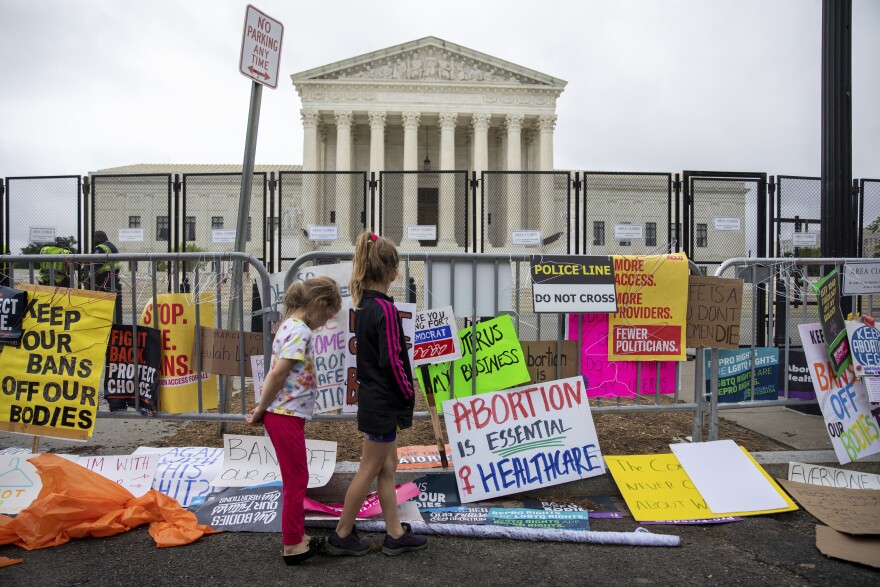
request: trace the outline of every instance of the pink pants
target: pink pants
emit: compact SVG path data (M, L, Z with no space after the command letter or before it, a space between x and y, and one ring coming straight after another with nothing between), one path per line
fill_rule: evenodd
M266 412L264 416L264 424L275 449L281 470L283 495L282 512L282 543L287 546L298 544L302 542L304 531L304 510L303 503L309 479L304 429L305 420L299 417Z

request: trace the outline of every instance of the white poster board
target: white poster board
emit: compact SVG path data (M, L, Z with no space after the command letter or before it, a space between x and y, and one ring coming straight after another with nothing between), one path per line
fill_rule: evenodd
M78 464L126 488L136 497L140 497L152 488L155 475L161 456L157 454L141 454L135 455L80 456L77 460Z
M853 489L880 490L880 475L858 471L841 469L812 464L789 462L788 480L803 483L828 487Z
M167 448L139 447L132 455L158 453L160 457L153 482L153 488L175 499L186 508L196 497L205 497L212 491L211 482L220 472L222 465L223 449L207 447L177 447Z
M24 452L9 453L0 455L0 514L17 514L22 510L26 508L37 498L42 487L41 479L35 467L27 460L37 456L25 450ZM78 457L71 455L56 455L75 462Z
M276 453L270 437L264 436L238 435L224 435L223 461L222 469L213 481L213 487L247 487L281 481L281 473ZM306 450L309 473L309 488L320 487L327 484L335 469L337 443L332 441L310 440L306 439Z
M457 360L462 357L458 329L451 305L443 308L439 308L416 313L415 324L415 333L413 349L413 367Z
M530 385L502 391L443 401L443 412L450 444L453 448L453 460L461 502L468 503L536 489L603 474L605 468L582 377L574 377L549 382L541 385Z
M455 314L458 318L475 316L482 317L495 316L499 313L512 312L513 269L511 263L477 262L475 273L471 263L457 263L453 272L451 263L439 261L430 264L429 285L432 295L432 308L452 306ZM492 284L497 284L497 297L495 288Z
M250 358L255 402L259 404L263 385L265 378L265 363L263 355L252 355Z

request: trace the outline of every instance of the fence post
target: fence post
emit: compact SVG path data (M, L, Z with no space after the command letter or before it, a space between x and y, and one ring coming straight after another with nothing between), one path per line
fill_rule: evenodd
M582 184L579 171L576 171L574 175L573 185L575 202L574 203L574 234L575 254L580 254L582 237L581 239L580 222L580 208ZM586 249L586 245L584 243L584 249Z

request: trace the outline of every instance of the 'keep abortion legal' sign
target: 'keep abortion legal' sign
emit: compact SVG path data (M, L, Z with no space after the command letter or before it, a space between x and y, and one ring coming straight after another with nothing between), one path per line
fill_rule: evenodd
M604 313L617 312L617 306L613 263L611 257L604 256L556 256L534 255L531 258L531 275L535 313L581 312Z
M455 465L456 478L461 502L468 503L559 484L604 474L605 468L583 381L580 377L550 381L542 385L533 385L443 402L444 413Z

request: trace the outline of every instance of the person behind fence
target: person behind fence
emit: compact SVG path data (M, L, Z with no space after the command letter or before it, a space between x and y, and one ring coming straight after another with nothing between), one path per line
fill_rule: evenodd
M44 261L39 264L39 274L40 284L44 285L69 288L71 285L71 264L64 261ZM71 254L73 253L67 241L61 237L57 237L54 243L46 244L39 250L39 254L44 255L54 255Z
M303 503L309 479L304 429L305 421L311 419L316 406L317 392L313 350L312 331L321 327L341 309L341 298L338 285L330 277L320 276L292 284L285 292L284 299L286 318L279 328L272 346L272 362L264 381L259 403L248 418L248 423L253 426L263 423L276 451L282 477L282 521L283 561L289 565L297 565L314 556L324 548L324 539L304 535L304 510Z
M107 259L102 265L94 264L94 291L116 292L114 316L114 324L122 324L122 314L121 283L119 278L120 262ZM95 247L92 254L118 254L118 249L108 238L105 232L100 230L94 232L94 239ZM91 275L87 274L83 276L83 280L88 286L92 285Z
M395 246L389 239L365 231L357 239L352 266L350 290L355 307L354 328L357 341L358 429L365 434L360 466L346 493L343 512L336 528L327 539L326 552L333 555L364 555L372 548L367 540L361 539L354 524L357 515L374 479L377 483L378 494L386 529L382 552L390 556L427 548L427 538L412 533L410 525L400 522L397 506L395 483L397 463L397 431L412 426L414 403L414 390L409 359L400 316L388 291L398 275L399 258Z

